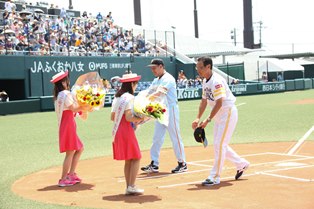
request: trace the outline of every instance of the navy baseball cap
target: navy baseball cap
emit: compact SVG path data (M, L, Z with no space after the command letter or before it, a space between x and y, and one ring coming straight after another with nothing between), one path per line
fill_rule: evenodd
M205 130L203 128L199 127L195 129L194 133L194 137L196 142L201 143L203 144L204 148L207 147L208 143L208 142L205 135Z
M147 66L148 67L159 66L160 65L164 66L164 63L162 59L154 59L150 62L152 63Z

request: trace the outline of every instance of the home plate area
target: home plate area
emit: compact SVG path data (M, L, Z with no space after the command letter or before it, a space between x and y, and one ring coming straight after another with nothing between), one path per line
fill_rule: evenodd
M226 159L222 173L220 185L202 186L201 182L206 179L213 164L213 147L185 147L188 165L188 172L176 174L170 172L176 165L174 154L171 148L161 150L159 173L149 174L140 171L135 184L146 190L143 195L135 196L124 195L125 189L125 182L123 174L124 161L114 161L111 156L81 161L78 170L83 179L83 183L66 188L60 188L55 185L61 171L61 166L55 167L25 176L14 183L12 190L18 195L48 204L73 205L88 208L104 208L108 209L119 208L133 209L138 208L205 208L217 209L224 208L239 209L243 208L252 209L275 209L279 208L292 209L313 209L313 200L314 184L312 179L314 175L314 155L309 155L314 149L314 142L308 142L293 154L286 154L295 143L291 142L282 142L278 143L267 143L241 144L231 145L236 152L250 162L250 166L239 180L235 180L236 168ZM143 152L141 166L144 166L150 162L149 150Z

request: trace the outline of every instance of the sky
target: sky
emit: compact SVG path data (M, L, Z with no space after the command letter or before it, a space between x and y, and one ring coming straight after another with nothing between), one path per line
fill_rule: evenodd
M258 44L260 39L263 47L277 53L308 52L314 51L314 14L313 10L314 0L300 0L296 1L278 0L252 0L253 13L254 42ZM230 44L234 43L230 35L231 30L235 30L236 34L237 46L243 46L243 0L196 0L197 4L199 36L199 38L211 41ZM141 0L142 26L146 29L162 31L172 31L172 26L175 26L175 33L188 36L194 36L194 0ZM104 15L111 11L116 24L128 28L134 28L134 21L133 0L71 0L75 10L86 11L95 15L99 12ZM60 7L68 8L70 2L66 0L45 0L50 4L52 3ZM28 2L36 2L36 0L28 0ZM259 22L262 22L261 29Z

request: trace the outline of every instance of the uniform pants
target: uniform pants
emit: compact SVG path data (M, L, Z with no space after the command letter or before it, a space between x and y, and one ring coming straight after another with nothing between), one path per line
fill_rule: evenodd
M220 175L226 158L235 164L237 170L241 169L248 164L248 161L242 158L228 145L236 126L238 118L238 113L237 109L234 105L233 107L226 107L221 109L217 114L214 119L214 152L215 158L213 167L208 178L212 180L219 179L220 181Z
M162 124L161 124L157 121L155 121L155 126L153 138L153 143L150 150L151 158L154 162L154 164L158 166L159 165L159 161L160 151L162 146L164 142L166 130L168 131L172 144L173 149L178 162L186 162L184 148L184 144L183 144L180 132L179 119L179 109L177 104L173 104L175 105L169 105L168 109L169 119L169 123L168 127Z

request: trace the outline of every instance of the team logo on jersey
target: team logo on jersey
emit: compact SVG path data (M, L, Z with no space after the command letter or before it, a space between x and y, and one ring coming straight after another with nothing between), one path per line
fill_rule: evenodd
M215 89L218 89L222 87L222 84L217 84L216 86L215 84Z
M214 97L212 92L211 89L207 88L205 88L205 92L204 90L207 99L213 101L214 101Z

